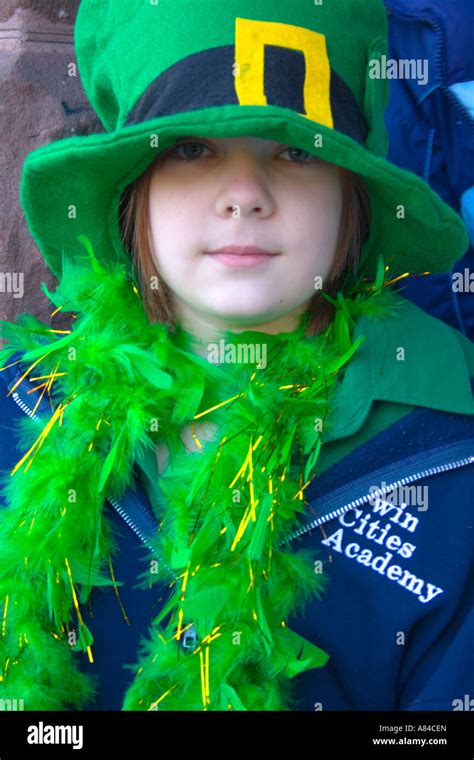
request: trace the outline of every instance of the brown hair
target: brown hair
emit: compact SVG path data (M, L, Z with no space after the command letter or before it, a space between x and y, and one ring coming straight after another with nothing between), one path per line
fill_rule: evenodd
M150 247L148 231L148 210L149 188L155 165L153 161L141 176L126 188L122 196L120 211L120 223L124 245L131 255L133 268L140 290L146 313L151 323L160 322L172 325L175 320L170 289L157 272ZM339 167L342 186L342 209L339 233L334 260L323 291L334 298L348 273L355 272L360 258L362 246L368 236L370 228L370 199L364 183L360 175ZM333 318L333 306L317 291L309 304L309 320L307 334L316 334L324 330ZM157 284L155 290L150 287L151 277Z

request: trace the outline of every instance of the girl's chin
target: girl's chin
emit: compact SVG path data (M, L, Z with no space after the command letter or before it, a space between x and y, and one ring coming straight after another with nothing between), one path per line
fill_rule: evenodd
M234 307L230 312L228 303L226 308L219 309L219 307L214 304L212 306L212 313L216 318L243 323L244 321L250 324L255 323L272 321L278 317L270 316L275 313L271 309L258 307L254 307L254 308L247 306L240 309Z
M258 330L261 326L270 324L279 317L270 316L266 313L256 312L252 313L238 314L218 313L214 312L214 319L220 323L223 330L235 330L239 331L254 329Z
M202 304L205 311L210 311L221 316L227 315L231 318L266 318L271 314L279 313L283 299L283 295L276 299L269 299L269 289L264 293L244 293L242 287L236 285L232 288L219 289L219 293L213 294L212 290L206 293L206 302Z

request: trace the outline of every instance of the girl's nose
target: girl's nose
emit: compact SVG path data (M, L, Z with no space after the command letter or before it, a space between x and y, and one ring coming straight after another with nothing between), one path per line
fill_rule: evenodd
M228 180L224 180L223 187L216 200L216 209L218 214L223 217L231 215L238 218L254 215L265 217L271 214L274 208L274 202L261 171L258 167L246 165L237 169Z

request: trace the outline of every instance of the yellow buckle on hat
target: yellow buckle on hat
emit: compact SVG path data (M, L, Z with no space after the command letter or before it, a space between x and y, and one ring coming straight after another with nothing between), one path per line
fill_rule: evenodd
M264 90L264 45L273 45L301 51L305 57L306 69L304 92L305 116L329 128L334 128L330 102L330 66L327 52L325 35L308 29L288 24L236 18L235 47L236 62L239 66L239 71L235 78L235 88L240 105L268 105Z

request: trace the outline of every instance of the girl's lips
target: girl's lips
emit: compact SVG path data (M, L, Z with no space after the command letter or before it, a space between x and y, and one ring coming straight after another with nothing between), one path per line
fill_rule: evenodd
M261 264L267 262L277 254L265 250L260 248L248 246L246 247L228 246L230 247L215 250L206 254L212 256L226 266L246 268L253 267Z
M246 268L255 266L268 261L274 257L270 254L266 255L259 254L247 255L225 254L219 253L221 254L209 254L215 259L227 266L234 267L239 267Z

